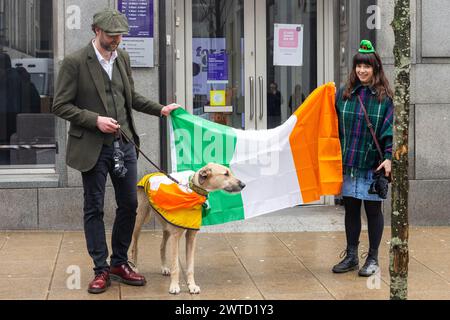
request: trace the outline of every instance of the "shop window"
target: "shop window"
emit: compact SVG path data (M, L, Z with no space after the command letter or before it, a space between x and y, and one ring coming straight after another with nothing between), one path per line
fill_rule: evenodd
M55 164L56 149L55 128L55 116L49 112L53 96L53 50L52 1L46 0L30 0L26 1L6 0L0 0L0 170L6 170L12 168L16 169L53 168Z

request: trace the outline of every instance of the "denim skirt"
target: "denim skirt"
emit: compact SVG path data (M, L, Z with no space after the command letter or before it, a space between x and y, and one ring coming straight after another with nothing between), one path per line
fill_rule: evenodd
M343 179L342 194L343 197L351 197L363 200L374 201L384 201L376 194L369 194L368 191L373 181L373 172L370 172L365 178L359 177L353 177L349 175L344 175Z

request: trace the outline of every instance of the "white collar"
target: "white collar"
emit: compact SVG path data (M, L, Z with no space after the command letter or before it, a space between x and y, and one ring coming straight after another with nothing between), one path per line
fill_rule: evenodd
M96 47L94 41L95 43L95 38L94 40L93 38L92 43L93 46L97 57L100 62L110 63L110 64L114 63L114 62L118 55L117 50L113 51L111 57L109 61L108 61L104 58Z

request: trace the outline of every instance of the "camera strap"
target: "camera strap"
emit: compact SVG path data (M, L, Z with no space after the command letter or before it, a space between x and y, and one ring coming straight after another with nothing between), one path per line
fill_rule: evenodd
M133 144L137 151L143 155L145 159L153 165L157 170L165 175L171 180L177 184L180 185L180 182L169 174L163 170L150 159L136 144L131 138L126 135L126 133L119 128L119 129L117 132L117 133L120 137L121 140L122 138L122 134L127 141Z
M114 137L114 141L113 143L114 149L119 149L120 151L120 145L122 144L123 146L123 141L122 136L119 131L117 131Z
M371 134L375 143L380 157L380 160L382 163L383 159L383 154L381 150L381 148L375 134L372 123L371 123L367 113L367 111L364 105L360 95L359 94L357 95L361 105L362 110L363 110L368 127Z

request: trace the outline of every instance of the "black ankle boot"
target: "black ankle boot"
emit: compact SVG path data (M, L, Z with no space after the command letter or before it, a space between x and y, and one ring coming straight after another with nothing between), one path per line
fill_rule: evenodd
M352 246L348 245L346 250L341 254L341 259L344 255L342 254L345 254L345 258L338 264L333 267L332 271L335 273L343 273L355 270L357 270L359 266L358 251L358 245L354 246Z
M368 254L364 266L359 270L358 275L364 277L368 277L379 272L380 268L378 262L378 250L370 249Z

